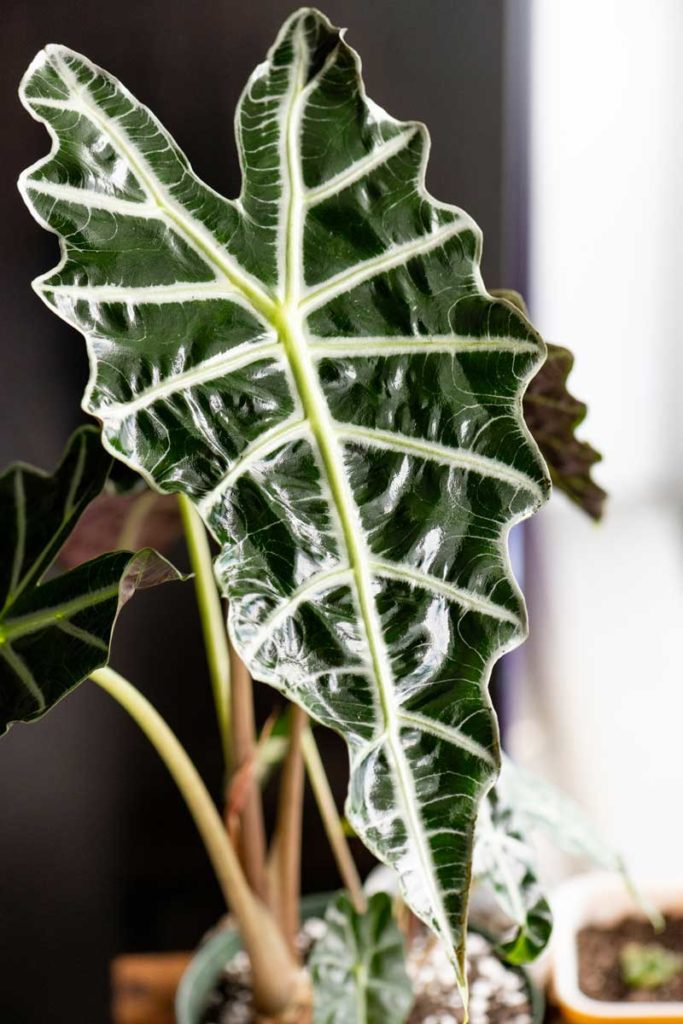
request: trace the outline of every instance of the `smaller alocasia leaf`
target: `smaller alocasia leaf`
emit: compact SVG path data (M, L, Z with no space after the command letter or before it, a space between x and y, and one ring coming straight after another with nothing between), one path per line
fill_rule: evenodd
M111 635L118 611L135 590L180 577L173 567L153 551L107 553L64 574L45 579L58 554L89 502L103 489L112 461L102 447L98 430L87 426L75 432L55 473L51 476L23 464L15 464L0 476L0 736L16 721L29 722L39 718L92 672L108 662Z
M325 917L326 933L316 944L308 961L313 985L313 1024L404 1024L413 1002L413 992L405 966L405 952L403 938L393 916L391 898L385 893L379 892L370 897L366 912L358 914L346 892L341 894L329 904Z
M476 879L490 888L509 924L497 945L498 950L505 959L514 964L527 963L537 958L547 945L552 929L552 917L549 905L537 877L534 853L527 841L513 807L502 799L495 788L483 803L477 826L474 864Z
M516 764L508 757L503 757L501 773L495 789L504 802L514 809L514 814L525 835L530 836L536 830L544 832L554 845L569 854L609 871L624 872L622 857L602 839L589 819L576 802L556 787Z
M540 370L530 382L523 400L524 419L548 466L553 485L595 520L601 520L607 493L591 478L592 467L603 458L590 444L577 438L576 431L586 418L587 405L575 398L568 389L567 382L574 364L574 357L570 350L547 342L547 358ZM527 316L525 300L516 291L500 289L491 293L508 301Z

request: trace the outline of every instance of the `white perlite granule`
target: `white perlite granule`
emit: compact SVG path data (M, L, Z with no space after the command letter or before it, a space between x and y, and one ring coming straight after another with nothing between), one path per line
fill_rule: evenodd
M468 936L468 975L470 986L470 1024L489 1024L493 1021L508 1024L532 1024L532 1012L523 977L519 972L508 967L494 954L488 941L476 932ZM416 1006L409 1020L411 1024L460 1024L464 1017L460 997L454 982L453 968L443 944L424 929L413 940L407 959L407 968L416 996ZM420 1006L426 1003L436 1008L419 1018Z

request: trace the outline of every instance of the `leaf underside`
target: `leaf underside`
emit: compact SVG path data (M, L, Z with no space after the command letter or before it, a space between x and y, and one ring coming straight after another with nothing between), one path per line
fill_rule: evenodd
M16 721L30 722L39 718L86 677L108 661L111 634L119 609L136 589L177 577L172 567L152 551L110 553L101 556L62 575L45 580L45 576L88 503L103 489L112 460L102 447L98 430L86 426L75 433L56 472L52 477L21 463L11 467L0 476L0 711L0 736Z
M524 397L523 408L526 423L546 462L553 485L597 522L602 518L607 494L592 478L592 467L603 459L591 444L576 437L576 432L587 416L587 405L570 394L567 383L574 364L574 356L568 348L548 343L546 360L529 385ZM513 290L496 289L493 293L513 304L526 315L526 305L521 295Z
M576 430L581 426L587 414L587 405L570 394L567 383L575 361L571 351L564 347L548 343L546 361L541 371L531 383L524 400L524 413L527 424L547 463L553 484L593 519L599 521L603 515L607 494L592 478L592 467L602 460L602 456L591 444L576 437Z
M177 499L169 495L161 495L144 486L139 490L123 493L108 489L96 497L84 513L59 554L59 565L65 568L72 568L100 555L117 550L137 550L144 547L152 547L156 550L165 553L182 534L182 525Z
M313 988L313 1024L404 1024L413 1001L412 986L405 967L405 952L403 938L393 917L391 900L386 893L377 893L370 897L366 910L362 914L355 910L347 894L342 893L328 906L325 917L326 932L314 947L308 962Z
M189 494L221 547L216 573L230 602L230 636L255 677L276 687L346 738L352 763L347 815L368 848L398 871L409 906L444 938L464 985L464 938L476 808L499 769L497 730L486 688L492 663L525 636L525 607L509 568L506 539L510 526L533 512L549 493L545 467L520 415L523 391L544 356L544 345L522 314L485 292L479 273L480 231L461 210L436 202L423 187L429 137L421 124L397 122L365 97L358 57L324 16L306 8L288 19L267 59L250 78L237 110L236 131L244 181L240 198L229 202L202 183L161 124L111 76L64 47L51 46L37 56L22 83L22 101L53 135L53 152L23 175L21 189L37 220L61 236L64 259L34 285L48 305L86 336L92 371L83 407L102 421L106 446L159 489Z

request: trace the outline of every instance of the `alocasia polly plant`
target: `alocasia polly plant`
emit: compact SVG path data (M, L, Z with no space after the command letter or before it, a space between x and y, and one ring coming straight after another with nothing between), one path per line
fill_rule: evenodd
M460 989L466 990L464 951L475 827L480 808L500 769L499 732L486 687L494 661L526 635L525 606L510 569L506 543L510 528L536 510L549 495L548 471L521 412L525 389L545 358L545 345L516 304L487 293L480 276L481 233L465 212L432 198L423 184L430 141L423 124L396 121L365 96L358 56L322 13L305 8L288 19L266 60L251 76L237 108L236 133L244 181L239 199L224 199L200 180L167 131L115 78L65 46L49 46L34 59L21 85L21 101L52 136L52 151L21 176L20 189L36 219L60 237L62 261L33 284L46 303L86 337L91 372L83 409L101 422L104 447L157 491L180 494L214 653L221 646L219 609L197 512L217 543L216 580L229 605L230 643L251 673L346 739L352 764L346 815L365 845L398 874L403 899L449 948ZM259 943L244 879L230 861L227 887L253 962ZM310 734L295 714L284 777L293 795L301 789L297 765ZM252 753L233 766L232 809L249 807ZM286 800L275 849L285 877L296 861ZM211 660L220 719L228 729L226 659ZM257 991L263 1010L285 1010L297 986ZM258 899L262 937L271 935L268 912Z

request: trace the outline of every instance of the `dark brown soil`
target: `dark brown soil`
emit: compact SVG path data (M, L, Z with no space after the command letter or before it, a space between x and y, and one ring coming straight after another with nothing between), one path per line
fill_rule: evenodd
M683 915L666 915L664 931L657 933L648 921L629 916L610 926L586 926L578 934L579 985L584 994L596 1000L633 1002L654 1001L660 1002L683 1001L683 971L657 988L631 988L623 981L620 964L620 954L626 943L656 944L678 954L683 954Z

